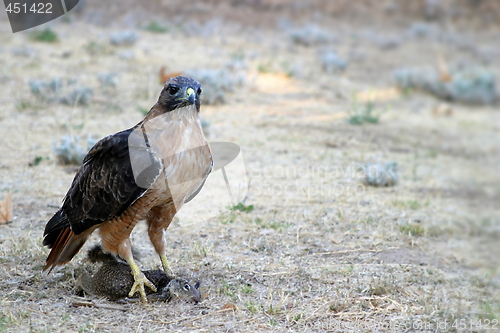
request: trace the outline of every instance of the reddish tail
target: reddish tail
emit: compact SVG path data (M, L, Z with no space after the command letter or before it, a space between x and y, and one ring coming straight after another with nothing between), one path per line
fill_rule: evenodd
M52 247L48 257L47 256L46 265L44 271L50 268L49 274L55 266L62 265L70 261L79 251L84 244L87 238L87 235L81 235L75 236L69 227L65 227L60 229L56 240Z

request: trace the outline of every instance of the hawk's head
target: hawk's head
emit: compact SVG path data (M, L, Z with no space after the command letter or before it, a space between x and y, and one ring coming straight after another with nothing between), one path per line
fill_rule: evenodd
M200 95L202 91L201 84L192 78L182 76L178 76L167 79L164 88L161 92L158 101L159 104L164 107L166 112L172 111L178 108L193 105L195 105L198 112L200 108Z

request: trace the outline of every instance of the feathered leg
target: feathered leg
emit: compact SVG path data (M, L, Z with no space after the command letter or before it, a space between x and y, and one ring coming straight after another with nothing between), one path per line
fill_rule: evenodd
M147 216L148 230L148 234L151 241L156 251L160 258L162 265L163 269L168 275L175 276L171 268L166 255L166 247L165 232L172 220L176 212L174 204L169 206L159 207L155 207L149 212Z
M125 260L126 260L130 267L135 281L128 296L131 297L138 291L142 302L146 303L147 301L144 285L148 287L152 290L156 292L156 287L146 278L137 265L133 257L131 243L129 237L132 230L139 220L140 215L134 210L129 209L127 212L120 217L100 225L99 230L101 237L101 242L104 252L108 252L113 254L117 254Z

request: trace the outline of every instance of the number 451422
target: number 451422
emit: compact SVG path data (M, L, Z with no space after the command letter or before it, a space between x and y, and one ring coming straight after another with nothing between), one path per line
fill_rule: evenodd
M34 3L29 9L26 3L9 3L7 7L6 8L6 12L11 13L17 14L20 13L32 13L47 14L51 14L52 12L52 4L50 3Z

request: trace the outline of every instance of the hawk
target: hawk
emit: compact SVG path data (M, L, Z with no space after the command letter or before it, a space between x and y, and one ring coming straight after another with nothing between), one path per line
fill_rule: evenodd
M143 120L133 127L103 138L95 144L85 157L58 212L47 222L44 233L43 245L51 249L46 261L45 270L67 263L76 255L91 234L98 228L103 250L126 260L130 267L134 280L129 296L139 292L142 301L146 302L145 285L156 292L155 287L139 269L132 256L130 235L134 227L141 219L145 219L148 226L148 235L161 261L163 269L168 275L172 272L166 256L165 232L177 211L200 191L213 166L212 153L203 133L199 117L201 84L188 77L178 76L169 79L160 94L157 103L152 107Z

